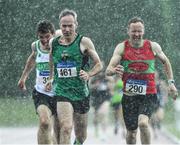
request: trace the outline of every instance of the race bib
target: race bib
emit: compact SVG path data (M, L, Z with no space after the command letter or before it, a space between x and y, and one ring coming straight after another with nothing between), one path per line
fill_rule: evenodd
M126 81L126 84L125 91L130 93L144 95L146 94L147 85L147 81L143 80L134 80L130 79Z
M48 71L40 71L39 73L38 80L38 84L44 84L42 85L46 84L49 78L50 72Z
M58 63L57 66L58 77L61 78L76 77L77 75L76 63L74 62L60 62L62 63Z

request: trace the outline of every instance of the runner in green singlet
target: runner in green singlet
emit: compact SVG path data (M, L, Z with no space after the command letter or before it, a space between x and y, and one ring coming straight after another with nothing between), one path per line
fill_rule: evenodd
M113 79L115 79L115 82L113 83L115 83L112 95L111 102L111 106L113 110L114 120L114 134L117 135L119 130L120 125L121 125L122 135L123 137L125 133L125 131L124 124L122 114L122 110L121 103L123 95L123 81L117 77Z
M60 131L60 144L70 144L70 139L73 126L75 131L75 136L76 138L74 144L83 144L87 136L87 120L89 108L89 92L87 82L91 76L93 76L100 72L102 68L102 64L91 40L90 39L79 34L76 31L78 25L77 18L77 14L72 10L65 9L60 13L59 20L60 28L62 31L62 36L56 38L51 40L50 43L51 50L50 53L50 67L51 65L50 79L53 79L54 75L54 83L55 91L57 102L57 112L59 123L61 127L59 133ZM93 62L93 65L92 69L89 68L88 61L89 58L91 58ZM51 82L47 85L47 91L52 87Z

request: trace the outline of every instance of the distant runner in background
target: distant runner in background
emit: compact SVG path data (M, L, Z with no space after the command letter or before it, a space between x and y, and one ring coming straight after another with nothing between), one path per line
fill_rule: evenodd
M113 94L111 100L111 106L113 110L114 120L114 134L117 135L120 128L121 131L122 129L122 136L125 137L125 127L123 119L122 108L121 103L123 95L123 82L120 78L116 77L115 78L115 83L113 91Z
M152 115L151 120L151 125L153 130L154 136L154 137L158 137L158 133L157 130L161 129L161 125L162 121L164 118L164 105L167 103L168 99L168 87L165 81L161 79L160 80L159 74L156 70L155 74L155 78L157 91L157 96L158 100L156 106L155 104L155 109Z
M96 137L99 137L100 134L102 139L105 139L107 128L108 122L108 118L109 106L110 102L109 101L111 97L109 85L109 78L105 77L105 76L104 72L101 72L101 73L91 79L89 87L90 87L90 93L91 97L90 98L91 106L93 107L94 111L94 116L93 121L95 132L94 132ZM102 133L103 131L103 135Z

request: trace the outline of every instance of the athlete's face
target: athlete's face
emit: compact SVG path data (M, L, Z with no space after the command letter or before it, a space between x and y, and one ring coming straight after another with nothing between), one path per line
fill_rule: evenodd
M53 34L49 32L47 33L38 33L38 38L43 46L47 47L45 48L49 47L49 41L53 36Z
M144 25L140 22L135 22L137 23L132 23L129 25L128 32L129 37L132 44L137 46L141 45L142 39L143 41L144 29Z
M70 37L74 36L76 29L76 23L74 17L72 15L68 15L63 17L60 19L60 28L62 31L64 37L67 38L72 38Z

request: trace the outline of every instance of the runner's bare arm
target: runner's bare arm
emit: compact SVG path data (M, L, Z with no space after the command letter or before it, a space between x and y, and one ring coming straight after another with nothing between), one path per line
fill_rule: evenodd
M26 83L27 77L28 77L30 72L31 72L35 65L35 43L32 43L31 47L32 51L26 62L26 64L21 76L20 80L18 81L18 85L20 89L25 90L26 90L25 81Z
M171 65L169 60L162 50L162 49L159 44L155 42L151 42L152 48L153 51L158 59L160 59L163 64L165 68L165 70L168 80L171 79L173 79L173 74Z
M178 92L173 81L174 80L172 68L171 64L169 60L162 50L162 49L159 44L155 42L151 42L152 49L158 59L160 59L163 64L165 68L165 72L168 80L169 86L170 91L173 93L173 97L175 100L178 95Z
M53 78L54 72L53 74L54 68L52 56L52 43L53 39L54 38L50 39L49 44L50 49L49 56L49 60L50 72L49 79L46 85L46 89L44 90L49 91L53 88L52 87Z
M86 80L95 75L101 71L103 67L99 57L95 49L94 45L91 40L92 39L86 38L88 37L83 37L81 41L80 47L81 51L83 54L88 56L92 59L94 64L92 69L88 72L86 72L83 70L80 71L80 77Z
M124 43L121 43L117 45L115 49L112 57L108 66L106 70L106 75L108 76L116 74L120 75L120 77L122 77L123 71L123 66L120 65L120 62L122 58L122 55L124 51Z

